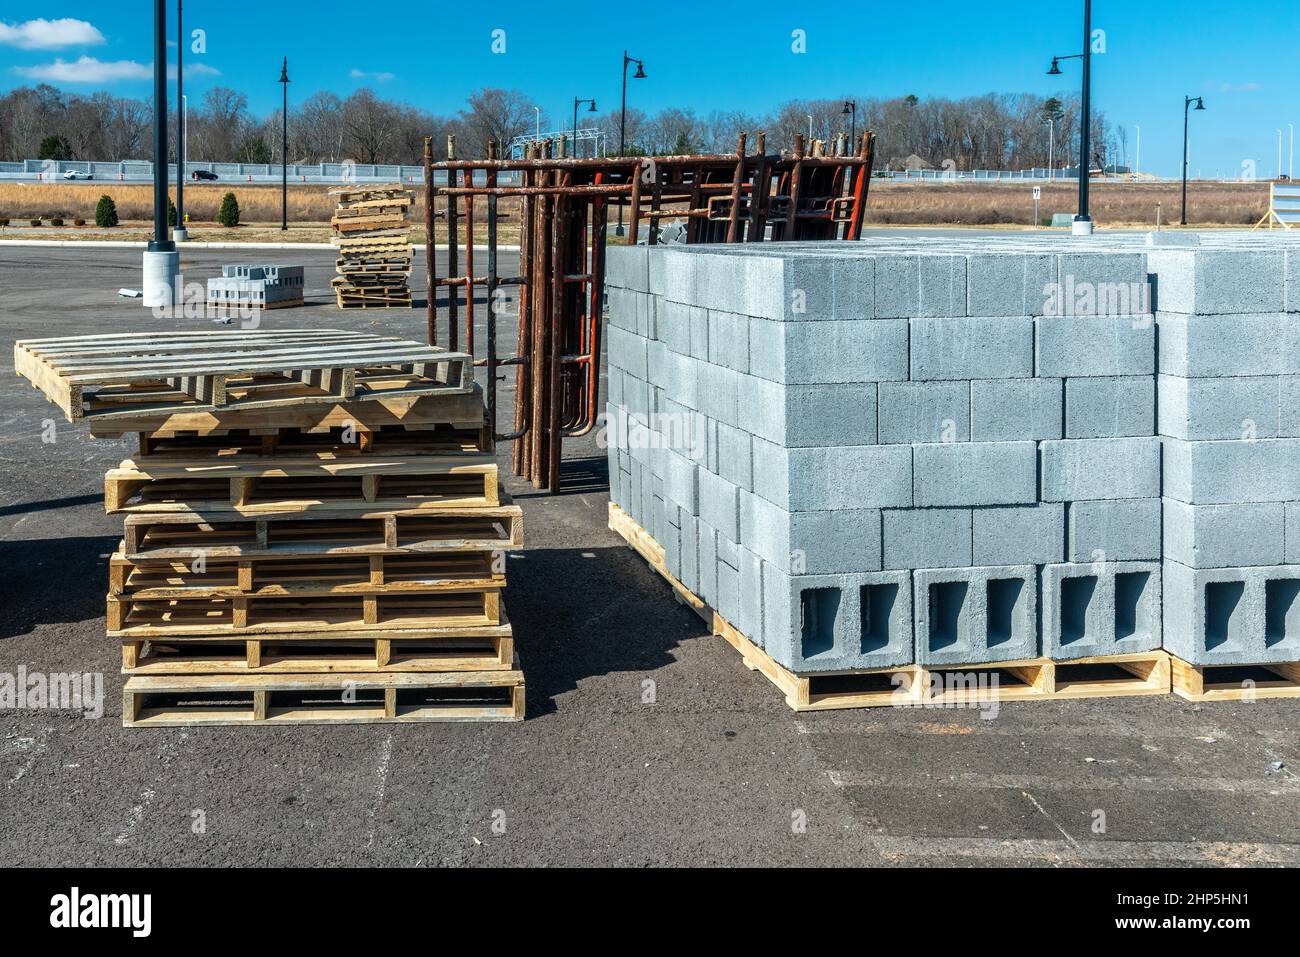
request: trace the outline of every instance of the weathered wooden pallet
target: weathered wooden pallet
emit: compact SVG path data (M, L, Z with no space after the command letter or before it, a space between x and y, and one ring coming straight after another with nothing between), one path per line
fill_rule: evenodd
M385 309L394 308L408 308L412 306L412 299L398 297L386 298L360 297L350 296L340 292L337 297L337 307L341 309L358 309L377 308Z
M387 631L435 628L465 628L501 624L501 582L456 591L434 590L423 593L404 592L322 596L293 594L286 597L192 598L138 600L128 595L107 596L107 635L124 639L150 639L180 636L249 637L305 630L321 635L380 629Z
M305 299L301 296L296 298L266 301L250 299L226 300L216 300L210 299L206 301L209 316L223 317L228 316L237 317L251 310L271 310L301 306L305 304Z
M410 457L350 456L335 460L298 458L267 458L215 461L199 457L188 463L180 461L127 460L105 474L106 512L212 512L228 510L242 514L322 510L393 509L497 506L499 502L497 462L491 455L423 455Z
M523 511L503 494L503 504L493 507L314 513L271 514L251 519L229 514L173 513L127 515L124 523L123 556L132 561L236 559L259 560L330 555L412 555L448 552L495 552L523 545Z
M123 690L123 725L129 727L463 721L522 721L525 707L524 677L516 661L513 669L475 672L171 676L139 675L128 677Z
M1228 701L1248 701L1273 698L1300 698L1300 662L1276 663L1236 666L1215 666L1195 665L1171 655L1173 692L1183 698L1195 702Z
M795 711L808 711L896 706L919 707L978 706L982 703L1169 694L1171 686L1170 657L1162 651L1063 661L1044 659L948 666L902 665L894 668L802 675L794 674L772 658L667 571L662 547L622 509L610 502L608 525L634 547L716 634L738 651L745 666L761 673L784 693L788 705Z
M336 187L327 191L327 195L337 197L338 203L348 203L361 202L375 198L388 198L396 196L412 197L412 193L400 184L396 183L391 184L347 185Z
M472 357L412 342L356 332L242 330L223 332L128 333L16 341L14 348L15 369L62 409L68 420L126 418L199 410L235 411L291 407L307 403L372 400L381 398L470 392L473 381Z
M376 631L337 635L297 632L242 639L170 636L149 640L127 640L122 643L123 674L235 674L495 671L513 667L514 645L511 626L503 614L502 624L470 628Z
M182 434L220 435L238 432L273 434L286 430L314 433L327 433L345 430L364 433L395 427L417 430L445 425L457 428L482 429L485 416L481 388L474 383L469 391L429 396L376 397L372 400L334 403L316 403L263 410L189 410L154 413L122 414L107 420L91 420L90 426L93 437L118 438L130 431L161 439Z
M488 551L422 554L326 555L266 558L261 560L209 558L153 560L131 560L120 549L109 558L110 595L135 601L200 598L281 597L311 597L341 595L381 595L415 593L458 592L473 589L502 589L506 583L503 557Z
M341 458L372 455L411 456L434 454L474 454L483 452L486 436L482 428L453 428L449 426L437 426L426 429L412 429L399 426L364 432L341 427L326 431L308 432L292 429L226 432L222 434L175 434L161 437L139 432L139 454L159 462L180 459L191 461L198 456L207 456L225 461L251 457L280 456L286 457Z

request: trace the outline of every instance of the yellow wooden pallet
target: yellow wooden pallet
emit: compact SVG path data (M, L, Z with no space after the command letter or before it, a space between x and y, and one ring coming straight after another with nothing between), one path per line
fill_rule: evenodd
M784 693L788 705L795 711L809 711L897 706L924 706L977 705L984 701L1056 700L1099 697L1164 695L1170 692L1170 658L1164 650L1063 661L1044 658L1011 662L934 666L911 664L888 668L835 673L794 674L772 658L666 570L663 548L619 506L610 502L608 524L664 578L683 601L703 618L713 634L721 637L740 653L744 666L761 673Z
M1247 701L1278 698L1300 698L1300 662L1274 663L1239 666L1208 666L1191 664L1171 655L1173 692L1183 698L1194 702L1231 701Z
M516 661L511 670L469 672L171 676L139 675L128 677L123 690L123 726L128 727L180 727L204 725L251 725L497 721L521 721L525 715L525 678Z

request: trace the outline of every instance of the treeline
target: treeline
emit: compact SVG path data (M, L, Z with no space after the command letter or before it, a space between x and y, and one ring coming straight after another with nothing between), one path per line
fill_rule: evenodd
M738 130L751 132L766 131L768 151L790 149L796 132L827 140L849 130L853 116L844 112L845 102L857 101L856 130L873 129L878 136L877 167L898 169L908 164L957 169L1016 169L1046 166L1053 155L1057 168L1072 164L1077 153L1079 129L1078 98L1046 98L1029 94L991 94L963 99L903 97L890 99L857 97L789 101L767 115L717 110L701 116L692 110L669 108L652 115L632 107L627 111L625 153L659 155L734 151ZM538 123L537 104L520 91L485 88L473 94L456 115L444 116L381 97L366 87L345 98L323 91L289 108L288 153L289 162L419 163L425 135L433 135L437 156L444 157L448 134L455 134L459 158L482 157L489 139L505 144L516 137L532 135ZM152 151L150 103L101 92L82 96L42 85L15 89L0 97L0 159L149 159ZM218 86L189 101L187 157L193 161L281 162L281 111L261 116L252 113L242 92ZM1127 132L1109 125L1103 113L1093 113L1094 166L1117 165L1128 160ZM579 113L580 127L596 126L606 134L605 150L614 155L619 149L619 112ZM572 114L550 120L543 109L540 119L543 132L571 127Z

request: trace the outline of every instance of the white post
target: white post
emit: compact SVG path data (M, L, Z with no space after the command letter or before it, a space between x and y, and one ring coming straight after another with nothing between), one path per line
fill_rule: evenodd
M1288 124L1290 131L1290 151L1289 160L1288 179L1294 179L1294 154L1295 132L1295 127L1294 123Z
M1283 149L1283 131L1280 129L1277 130L1278 138L1278 150L1277 173L1277 177L1279 180L1281 176L1281 172Z
M1141 165L1140 160L1141 130L1140 125L1135 125L1136 131L1136 149L1135 170L1135 174L1140 175L1140 169Z
M813 137L813 115L809 114L807 116L809 124L808 131L809 148L811 148L811 144Z
M536 115L536 130L535 137L536 141L540 142L540 107L534 107Z

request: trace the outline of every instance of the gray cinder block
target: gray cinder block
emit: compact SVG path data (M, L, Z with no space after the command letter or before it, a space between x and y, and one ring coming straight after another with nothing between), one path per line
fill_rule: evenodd
M1189 440L1272 438L1282 434L1281 417L1284 406L1282 385L1283 377L1272 376L1193 379L1176 376L1161 375L1158 380L1160 435Z
M950 316L961 316L965 313L967 294L966 257L953 255L920 254L916 255L892 255L881 257L876 264L876 286L875 309L877 316L883 318L904 318Z
M913 662L911 575L907 572L881 572L855 575L789 576L765 563L763 567L764 649L791 672L804 673L895 667Z
M751 451L753 459L753 491L768 501L788 509L791 501L789 483L790 475L789 450L757 437L753 437Z
M698 493L698 516L718 531L720 536L732 542L739 542L739 487L705 469L697 469Z
M649 292L649 248L645 246L611 246L607 248L605 271L607 285L643 292Z
M1042 633L1044 656L1060 660L1143 652L1161 648L1162 639L1161 596L1161 567L1159 563L1128 563L1058 564L1044 567L1042 575L1043 601Z
M1052 316L1035 319L1037 365L1036 375L1040 377L1068 377L1150 375L1155 372L1156 356L1154 321L1148 316Z
M786 259L785 286L786 318L793 320L853 320L874 318L876 314L875 262L871 257L797 255Z
M904 570L923 568L965 567L972 565L972 510L965 508L922 508L918 509L888 510L882 511L882 564L885 569Z
M1285 561L1289 564L1300 564L1300 502L1290 502L1285 504L1285 546L1286 550Z
M881 513L872 509L790 513L751 493L742 492L740 507L741 543L776 568L791 575L873 571L881 569Z
M1279 437L1300 437L1300 376L1284 376L1280 378L1279 429Z
M1084 439L1041 442L1041 500L1053 502L1151 498L1160 496L1160 439L1147 438Z
M1007 442L1003 443L957 443L913 446L915 479L914 504L918 506L976 506L1032 503L1036 501L1037 463L1037 446L1031 442Z
M1051 255L1014 254L1000 253L967 256L967 316L1032 316L1041 314L1045 299L1045 289L1056 280L1057 263Z
M875 383L844 383L825 385L792 385L785 388L785 444L789 447L874 445L877 440L877 387Z
M905 320L834 321L785 323L784 381L789 384L853 383L908 380L908 324Z
M774 382L785 382L785 352L786 330L784 323L765 319L750 318L748 330L749 346L749 374Z
M1097 438L1147 436L1155 434L1156 405L1154 377L1140 376L1074 378L1066 380L1065 403L1065 438Z
M691 317L692 307L664 299L658 299L656 309L658 339L669 349L680 355L690 355Z
M904 383L882 383L879 387L879 444L903 444L966 441L970 438L970 385L966 382L908 382Z
M755 376L731 373L735 376L736 391L735 396L734 418L730 420L721 420L755 436L779 445L784 445L786 436L786 389L784 385L766 380ZM713 367L707 367L700 374L711 377ZM705 392L705 387L701 385L701 392ZM739 401L743 394L744 401Z
M718 310L710 310L707 314L709 360L712 364L729 368L739 372L749 372L749 333L750 321L749 317Z
M787 454L789 465L789 500L786 504L790 511L818 511L840 509L907 507L912 505L912 449L904 446L862 446L852 447L790 449Z
M1058 255L1058 281L1062 290L1074 290L1073 302L1077 306L1084 297L1084 286L1102 294L1098 297L1103 308L1111 296L1120 296L1138 286L1138 297L1146 295L1140 288L1147 286L1149 274L1147 252L1127 252L1111 249L1106 251L1070 253ZM1110 315L1120 314L1112 309Z
M1079 501L1068 504L1068 528L1066 561L1072 563L1097 562L1154 561L1162 558L1162 523L1161 500L1157 498L1115 501Z
M1167 559L1164 565L1164 648L1181 659L1194 665L1241 665L1300 660L1300 566L1292 565L1241 569L1192 569Z
M719 473L724 479L744 489L753 490L752 436L748 433L717 422L716 427L716 439Z
M740 565L738 581L738 617L730 620L735 627L747 636L758 635L761 642L763 622L762 560L747 549L741 548L740 555Z
M717 575L718 555L716 530L702 520L697 519L695 523L696 529L697 557L699 588L697 594L707 603L715 607L718 603L717 596Z
M717 567L717 610L727 622L735 624L740 619L740 574L739 569L719 560ZM737 555L737 565L741 564Z
M1022 317L915 318L910 321L911 336L910 379L915 380L967 380L979 378L1020 378L1033 376L1033 319Z
M972 564L979 566L992 566L1026 564L1048 564L1062 561L1065 551L1065 507L1061 504L1047 503L1027 506L1010 506L979 508L974 511L972 534Z
M1038 657L1037 613L1038 609L1037 569L1031 565L937 570L924 569L913 572L916 652L918 663L932 665L962 665L1033 659Z
M681 521L679 538L680 558L680 570L679 579L685 587L698 595L700 585L699 574L699 551L697 519L683 511L680 516Z
M1202 247L1195 250L1152 250L1148 256L1148 268L1157 278L1157 308L1163 311L1202 315L1283 311L1286 305L1285 260L1283 250L1209 249Z
M1156 317L1159 334L1159 366L1161 374L1195 378L1226 376L1276 375L1300 371L1300 359L1295 352L1300 343L1299 324L1286 313L1222 315L1183 315L1161 311Z
M671 450L664 450L661 461L664 467L663 479L665 495L693 516L699 514L699 504L697 475L700 470L691 460Z
M1167 498L1163 504L1164 556L1190 568L1222 568L1244 566L1279 565L1285 563L1285 506L1282 502L1223 505L1190 505Z
M638 379L648 380L648 340L633 332L612 325L606 331L609 363L613 366L625 370Z
M1166 438L1162 440L1164 496L1190 504L1225 504L1300 500L1300 439L1193 441Z
M977 442L1060 439L1063 435L1063 380L1048 378L976 380L971 381L971 439Z

